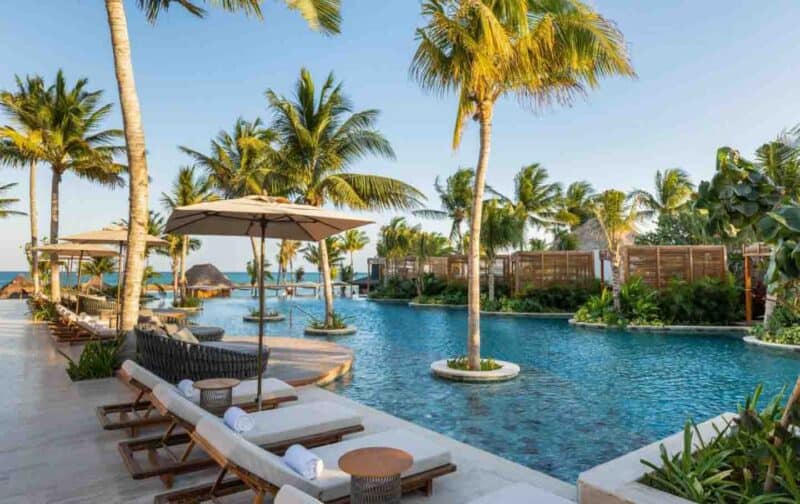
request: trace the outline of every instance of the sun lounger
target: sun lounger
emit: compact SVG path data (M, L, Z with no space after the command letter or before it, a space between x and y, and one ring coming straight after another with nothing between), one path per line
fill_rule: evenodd
M275 495L283 485L291 485L312 497L326 503L349 503L350 476L339 469L338 460L344 454L355 449L376 446L398 448L410 453L414 461L412 467L402 474L402 487L404 492L423 490L430 495L434 478L454 472L457 467L451 463L450 452L429 440L406 430L398 429L349 439L345 441L311 449L324 462L324 469L321 476L313 480L305 479L286 465L281 458L242 438L218 421L202 419L192 434L192 438L219 464L221 470L214 483L166 493L156 497L155 502L161 503L210 500L249 489L255 493L253 502L262 503L266 495ZM237 478L225 480L225 475L230 472Z
M151 393L153 405L164 415L172 419L171 425L163 435L120 442L118 448L127 469L135 480L158 476L169 488L175 475L194 471L213 466L216 462L207 456L188 458L196 443L189 437L198 423L204 419L210 419L218 422L222 421L182 395L170 386L158 384ZM300 444L308 448L340 441L346 435L363 431L362 417L350 409L328 401L317 401L249 414L256 425L252 430L241 434L242 438L271 452L280 454L293 444ZM136 455L142 452L147 452L149 464L144 465ZM180 456L173 453L171 448L180 445L185 445Z
M145 368L130 360L126 360L119 371L119 377L139 392L136 399L132 402L104 405L98 407L96 412L101 425L106 430L130 429L132 437L138 428L160 424L168 424L172 418L158 414L153 408L149 400L151 391L159 384L173 386ZM272 409L284 402L297 400L296 389L280 380L273 378L264 378L262 382L262 409ZM233 403L245 410L258 410L256 403L257 380L246 380L233 389ZM190 398L195 402L199 400L199 393Z
M59 322L50 325L50 330L59 342L74 344L78 344L85 343L89 341L99 340L106 341L115 339L117 336L117 331L101 324L101 323L93 318L83 319L68 308L60 304L55 304L55 310L59 317Z

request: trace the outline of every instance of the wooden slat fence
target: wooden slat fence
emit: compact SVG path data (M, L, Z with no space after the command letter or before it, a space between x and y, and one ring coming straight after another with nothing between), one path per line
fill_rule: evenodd
M635 276L641 277L646 283L655 288L662 289L673 279L692 281L707 277L724 278L728 272L727 265L727 252L725 247L721 245L699 245L695 246L628 246L623 251L623 279Z
M594 253L590 251L537 251L535 252L518 252L512 255L512 273L515 294L529 288L544 288L556 285L589 285L595 278L595 268Z

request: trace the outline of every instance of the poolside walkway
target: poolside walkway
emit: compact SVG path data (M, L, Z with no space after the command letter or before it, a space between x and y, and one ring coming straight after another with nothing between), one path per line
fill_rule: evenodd
M113 378L71 383L64 370L64 359L58 354L45 325L32 323L27 320L25 303L17 301L0 301L0 377L4 386L0 392L0 491L0 503L99 502L152 502L154 496L165 491L158 480L135 481L130 478L117 452L116 443L124 438L122 433L100 429L93 409L99 404L128 400L134 396L119 380ZM313 386L306 386L300 390L300 401L327 400L344 404L363 414L367 434L399 427L408 429L450 449L459 471L436 481L432 498L415 495L404 498L404 504L429 504L462 503L513 482L522 481L575 500L575 487L558 480ZM215 476L212 470L185 476L176 479L176 488L209 481ZM225 502L248 502L250 496L243 494L223 500Z

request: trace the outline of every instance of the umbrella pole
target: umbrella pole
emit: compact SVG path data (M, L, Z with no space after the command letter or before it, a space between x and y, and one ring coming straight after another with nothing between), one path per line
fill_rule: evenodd
M264 264L265 242L266 221L262 219L261 224L260 253L258 270L259 320L258 343L258 371L259 373L257 385L257 406L259 412L262 408L262 377L263 355L264 323Z
M76 292L76 314L80 313L79 309L80 297L80 284L81 272L82 260L84 252L81 250L79 257L77 268Z

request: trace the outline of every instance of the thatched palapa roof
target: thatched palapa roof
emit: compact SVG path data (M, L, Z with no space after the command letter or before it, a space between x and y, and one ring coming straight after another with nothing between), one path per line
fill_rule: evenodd
M33 283L27 278L23 274L19 274L9 282L0 288L0 299L13 299L30 297L33 293L34 289Z
M191 267L186 272L187 288L195 290L226 290L234 288L233 282L229 279L212 264L199 264Z
M606 239L602 228L596 218L593 218L577 227L573 232L576 236L578 240L578 250L605 250L608 248ZM633 231L626 234L623 238L623 245L634 245L634 239L638 233Z

